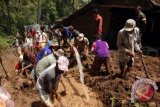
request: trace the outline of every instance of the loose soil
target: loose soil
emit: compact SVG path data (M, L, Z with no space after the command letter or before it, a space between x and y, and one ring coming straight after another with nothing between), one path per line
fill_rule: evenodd
M115 107L121 107L122 105L122 100L123 102L123 107L131 107L130 102L131 85L137 80L136 77L137 76L141 77L145 77L144 69L140 57L135 59L135 66L134 66L132 71L127 74L126 78L121 78L117 75L120 71L118 65L117 55L117 51L112 50L111 53L113 69L113 76L111 76L105 73L104 67L101 68L102 72L97 75L93 75L91 72L91 68L92 60L88 58L87 61L83 61L84 68L85 80L86 88L90 97L89 101L85 96L82 86L79 79L79 73L77 68L76 65L71 68L70 67L70 72L67 76L63 76L62 79L66 87L67 93L66 95L62 95L61 98L61 103L56 100L55 101L55 107L111 107L111 98L115 98ZM13 99L15 102L16 107L40 107L41 103L38 95L35 89L35 88L22 87L23 83L27 81L26 79L21 78L17 77L14 71L15 64L17 63L18 59L18 57L16 53L15 54L15 49L11 49L2 54L2 58L4 67L8 74L10 78L9 82L5 78L4 70L3 69L1 65L0 66L0 74L4 77L2 80L2 86L6 88L11 95ZM160 57L145 56L144 58L147 70L152 80L160 81ZM160 103L160 97L159 92L156 92L155 96L154 96L153 100L157 102L157 105L159 101ZM60 94L63 90L62 84L60 82L58 91ZM90 57L93 59L93 56ZM156 107L160 107L160 104L159 106Z

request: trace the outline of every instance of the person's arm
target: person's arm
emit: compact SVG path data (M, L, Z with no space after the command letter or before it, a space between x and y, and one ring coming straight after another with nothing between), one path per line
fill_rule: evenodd
M22 68L22 71L26 70L28 68L33 66L32 62L31 64L27 65L27 66Z
M135 51L136 51L140 54L142 54L142 52L140 48L140 43L139 45L138 41L140 34L140 32L138 27L134 28L135 35L134 42Z
M89 41L86 37L85 39L86 43L85 48L85 50L88 50L89 45Z
M107 42L106 41L106 46L109 50L109 46Z
M96 44L95 41L92 45L91 50L91 52L94 52L96 48Z

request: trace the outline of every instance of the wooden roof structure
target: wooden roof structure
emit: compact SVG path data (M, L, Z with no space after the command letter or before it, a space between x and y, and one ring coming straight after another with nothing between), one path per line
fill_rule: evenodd
M92 0L91 2L81 9L71 15L62 21L63 22L64 22L69 19L73 17L76 17L78 14L78 16L84 14L85 14L85 12L89 11L94 8L97 7L104 7L115 8L119 7L117 8L127 8L134 9L137 5L141 5L139 6L143 7L143 10L150 10L154 8L155 7L159 7L160 9L159 5L160 7L160 0Z
M157 37L156 34L160 33L159 29L160 25L156 24L159 23L160 23L160 0L92 0L91 2L81 9L71 15L62 21L63 24L66 25L72 25L78 30L81 32L82 32L90 39L92 39L93 35L94 27L93 21L91 15L91 10L94 8L98 8L100 13L102 16L104 20L103 21L103 33L107 38L106 37L107 42L109 42L111 47L116 47L116 40L118 31L123 27L126 20L126 19L130 18L134 18L134 9L139 5L141 6L143 10L142 11L146 14L147 18L147 27L148 25L147 31L145 37L143 39L147 45L150 44L160 45L160 43L157 42L158 39L160 39L158 35Z

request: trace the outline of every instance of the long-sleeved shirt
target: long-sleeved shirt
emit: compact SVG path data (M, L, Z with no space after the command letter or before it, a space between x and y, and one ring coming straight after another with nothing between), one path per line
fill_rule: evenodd
M52 54L49 55L44 57L40 60L39 61L36 66L35 68L35 72L38 77L40 73L47 68L53 64L56 63L56 59L54 55Z
M138 28L134 28L134 31L131 33L128 32L123 29L122 29L119 31L117 39L117 44L119 53L118 57L119 55L119 61L122 62L126 62L130 59L133 59L134 61L134 58L131 58L126 52L130 51L131 52L134 54L134 50L139 51L140 51L140 48L138 44L137 43L137 38L139 35L139 30Z

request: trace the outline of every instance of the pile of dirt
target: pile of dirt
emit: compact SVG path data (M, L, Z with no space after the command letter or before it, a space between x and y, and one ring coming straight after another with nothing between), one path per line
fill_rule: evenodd
M131 87L133 83L137 80L136 77L137 76L141 77L145 77L144 69L140 57L135 59L135 65L133 69L130 73L127 74L126 78L121 78L116 74L120 73L120 71L118 65L117 55L117 51L111 51L112 62L113 68L113 76L111 76L103 72L105 72L104 67L102 67L102 72L100 75L93 75L91 72L91 67L92 61L93 60L89 59L88 60L83 62L85 69L84 68L85 80L86 88L90 97L89 101L85 96L82 86L79 79L79 72L77 67L75 65L74 67L70 69L70 73L66 76L62 76L64 77L62 79L66 87L67 93L64 97L62 94L61 102L59 102L55 100L55 107L107 107L111 107L112 102L113 104L113 100L114 98L115 107L121 107L119 106L127 107L131 107L130 102ZM2 79L2 86L6 88L11 95L14 101L15 101L16 107L40 107L41 103L38 95L35 89L33 88L26 88L22 89L21 87L23 83L27 81L26 79L22 79L18 78L14 72L14 67L18 60L18 56L15 53L15 51L16 50L12 49L8 51L2 56L3 62L4 67L8 74L10 78L10 81L5 80L7 79ZM160 58L148 56L145 56L144 58L148 73L151 77L152 80L160 80ZM156 101L160 101L160 96L158 92L156 92L156 94L153 99ZM60 94L63 90L62 84L60 82L58 91ZM0 65L0 69L1 75L5 76L3 68ZM93 59L93 55L91 58Z
M15 49L12 49L7 51L2 55L2 59L4 70L1 65L0 68L0 73L2 76L3 77L2 82L2 86L6 88L11 95L13 99L15 102L15 107L44 107L41 103L37 92L35 88L31 88L24 84L25 83L29 80L21 78L19 78L14 72L15 64L17 63L18 59L18 57L16 53L15 54ZM86 91L87 90L89 97L90 95L89 100L87 99L83 90L83 88L80 82L76 81L76 79L70 73L66 76L63 76L62 79L66 87L67 94L65 96L62 92L64 91L63 87L61 83L59 84L58 93L61 94L61 102L59 102L56 100L55 99L54 106L57 107L102 107L103 105L101 101L101 100L98 99L98 95L95 91L94 93L90 87L85 87ZM9 81L8 82L5 78L4 68L10 77ZM77 70L76 72L78 72Z
M118 65L117 54L119 53L116 51L111 51L111 56L113 60L112 59L113 70L114 72L112 76L108 75L96 76L91 76L91 70L86 70L85 73L85 84L86 82L87 86L92 87L92 88L94 91L99 93L99 97L102 101L106 107L111 106L112 102L112 99L116 98L114 102L116 107L121 107L119 106L127 107L131 107L130 98L131 100L131 89L132 85L137 79L137 77L141 77L144 78L146 77L144 69L142 62L142 60L140 56L137 56L135 59L135 64L132 71L126 74L128 75L124 78L120 78L118 75L120 72ZM160 58L149 56L144 56L144 60L146 67L147 71L151 78L151 80L158 81L160 81L160 76ZM155 101L160 101L160 93L156 92L156 93L153 99ZM89 63L92 63L92 61L90 62L89 60ZM102 68L103 70L103 67Z

